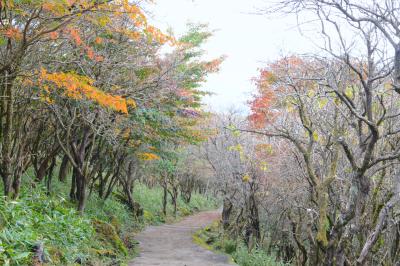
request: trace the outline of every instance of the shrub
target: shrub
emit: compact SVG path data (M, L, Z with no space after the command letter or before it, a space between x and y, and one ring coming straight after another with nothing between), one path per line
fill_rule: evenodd
M226 241L225 239L223 246L224 244L224 249L225 253L229 254L233 254L236 250L236 242L232 240L228 239Z

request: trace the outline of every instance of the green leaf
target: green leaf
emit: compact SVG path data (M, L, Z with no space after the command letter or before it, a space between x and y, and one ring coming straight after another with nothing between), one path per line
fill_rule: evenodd
M21 252L23 253L19 253L14 256L13 257L14 260L21 260L26 258L32 253L30 252Z
M7 41L4 37L0 36L0 46L2 46L6 44L7 42Z

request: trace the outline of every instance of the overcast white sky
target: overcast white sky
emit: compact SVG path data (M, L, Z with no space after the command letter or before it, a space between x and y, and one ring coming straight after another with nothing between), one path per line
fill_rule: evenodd
M211 30L216 30L215 34L204 47L207 52L207 57L214 58L225 54L227 58L223 64L219 73L211 75L203 88L216 94L206 98L205 102L212 110L221 111L234 106L247 111L246 102L251 98L251 94L255 89L250 79L257 76L257 70L268 62L278 58L279 56L288 54L309 52L313 50L311 42L300 34L296 27L296 21L295 17L276 18L272 19L267 17L253 14L257 8L263 7L270 3L270 0L158 0L152 10L155 20L154 24L163 29L172 27L177 35L185 32L187 22L202 23L208 23Z

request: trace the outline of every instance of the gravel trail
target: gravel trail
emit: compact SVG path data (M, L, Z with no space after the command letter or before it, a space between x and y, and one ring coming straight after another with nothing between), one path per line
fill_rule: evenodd
M165 266L232 266L228 261L228 257L220 254L216 254L193 243L193 234L198 230L206 226L216 220L220 218L220 211L206 211L190 216L179 222L174 224L167 224L159 226L150 226L142 232L138 234L136 238L140 244L140 255L131 262L128 266L156 266L160 265Z

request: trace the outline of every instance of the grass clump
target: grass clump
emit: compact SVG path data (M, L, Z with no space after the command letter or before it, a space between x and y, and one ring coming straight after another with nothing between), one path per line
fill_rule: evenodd
M241 266L283 266L288 265L284 263L279 261L273 254L270 254L265 251L264 250L255 248L250 251L243 245L239 245L235 252L231 255L236 263Z

